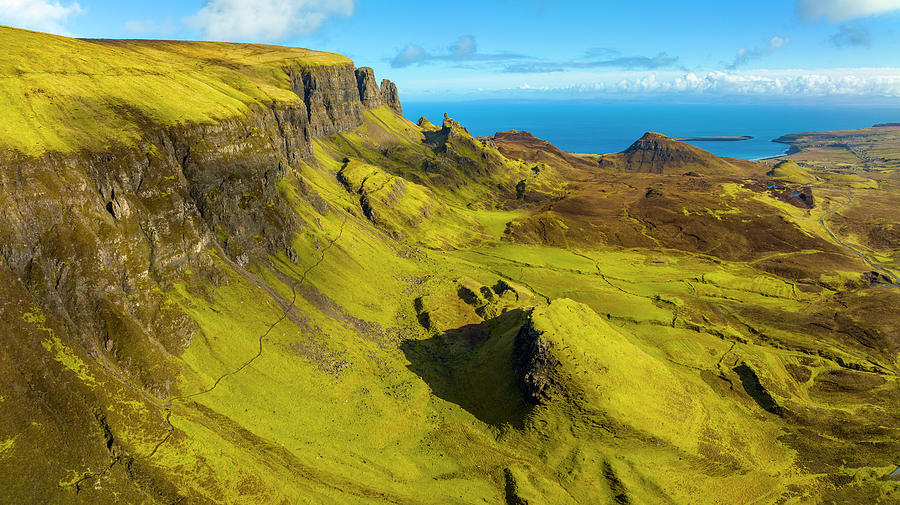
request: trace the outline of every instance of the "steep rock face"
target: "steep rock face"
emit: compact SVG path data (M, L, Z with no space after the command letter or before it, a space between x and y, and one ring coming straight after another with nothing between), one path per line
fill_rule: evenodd
M248 114L211 124L149 127L136 147L112 146L106 152L82 152L75 155L46 154L36 159L9 149L0 150L0 202L0 259L36 299L89 352L104 356L160 398L169 395L173 377L166 372L168 359L188 347L196 331L193 321L166 299L162 292L188 270L203 276L215 284L223 281L211 252L239 266L289 248L297 226L294 215L277 191L278 181L290 167L311 156L313 139L358 127L363 110L379 105L376 86L359 88L356 69L350 64L308 68L296 65L285 69L291 88L302 100L252 108ZM366 83L375 82L369 71L361 71Z
M366 67L361 67L356 70L357 83L361 100L364 106L371 108L382 105L382 99L381 92L375 79L373 69Z
M399 113L402 113L402 107L399 99L399 95L397 87L394 83L386 79L382 81L381 92L383 103L387 105Z
M84 155L77 159L50 155L37 160L7 155L0 158L0 165L8 169L0 171L0 187L11 196L0 202L0 211L7 217L0 227L0 253L10 271L22 281L32 296L87 349L118 362L155 394L165 396L169 381L164 370L165 353L177 354L189 344L194 331L193 323L179 310L167 305L158 288L184 268L202 268L210 262L202 252L212 240L190 194L190 186L179 167L174 149L148 143L146 148L155 154L126 151ZM150 362L163 370L145 374Z
M358 126L363 108L356 79L356 72L352 65L326 67L302 73L303 96L308 111L310 138L323 137Z
M553 355L551 342L543 338L543 332L535 327L533 319L529 317L518 333L514 345L513 360L519 379L519 385L527 401L532 404L540 404L549 401L549 391L553 384L553 373L560 365L559 360Z

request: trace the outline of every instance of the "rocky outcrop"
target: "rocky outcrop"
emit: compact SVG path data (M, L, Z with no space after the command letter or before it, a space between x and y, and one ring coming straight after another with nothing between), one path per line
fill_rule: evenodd
M381 88L382 102L390 107L399 113L402 113L402 107L399 99L399 95L397 87L394 83L386 79L385 78L382 82Z
M357 83L361 101L365 107L370 108L379 107L382 103L382 95L374 76L374 70L368 67L361 67L356 70Z
M549 399L550 389L554 386L553 373L561 365L551 350L553 343L543 338L543 332L536 328L533 318L529 317L516 336L513 352L513 362L519 378L519 385L526 400L530 403L535 405L544 403Z
M442 124L442 127L450 130L454 129L461 130L467 134L469 134L468 130L463 127L458 121L452 118L446 113L444 113Z
M483 144L472 136L465 127L445 113L443 117L442 126L438 128L430 123L426 118L419 119L422 126L426 131L425 138L425 143L435 149L444 152L453 151L452 144L461 142L466 144L473 149L480 149ZM421 122L425 119L426 123Z
M434 131L441 129L429 121L426 117L423 116L419 118L416 124L423 130Z

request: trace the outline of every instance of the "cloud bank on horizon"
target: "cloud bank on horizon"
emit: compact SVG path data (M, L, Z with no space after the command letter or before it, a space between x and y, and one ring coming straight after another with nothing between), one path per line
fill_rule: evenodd
M0 24L70 35L111 38L148 37L271 43L305 46L342 53L400 83L401 91L409 98L473 98L509 95L586 97L593 94L650 97L668 94L707 96L863 96L897 100L900 89L900 0L759 0L753 4L692 2L592 3L570 0L547 2L518 2L513 10L508 0L457 0L450 5L413 0L393 0L389 6L374 0L157 0L151 3L131 3L118 0L0 0ZM639 26L626 22L640 16Z
M900 97L900 69L849 69L833 69L829 70L744 71L734 72L712 71L700 75L692 72L666 79L660 79L655 74L633 79L624 79L612 83L600 82L589 85L574 86L568 89L580 93L602 92L611 93L630 93L681 94L685 93L726 95L772 95L801 97L842 96L875 96ZM549 87L543 91L553 91Z

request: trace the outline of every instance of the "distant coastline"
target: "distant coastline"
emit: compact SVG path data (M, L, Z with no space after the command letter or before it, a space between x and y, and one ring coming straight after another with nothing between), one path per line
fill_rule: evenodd
M512 129L528 131L568 152L583 153L611 153L625 150L646 131L655 131L674 137L753 136L752 140L696 142L692 143L716 155L751 160L784 155L788 146L770 141L791 132L858 129L900 120L900 105L845 107L769 104L752 105L655 103L651 104L616 103L580 103L542 102L529 103L451 102L403 102L404 114L414 122L422 115L439 125L445 112L466 126L475 136L491 136L498 132Z
M685 137L673 139L675 140L684 142L697 141L725 141L729 142L734 141L742 141L749 140L755 138L752 136L698 136L694 137Z

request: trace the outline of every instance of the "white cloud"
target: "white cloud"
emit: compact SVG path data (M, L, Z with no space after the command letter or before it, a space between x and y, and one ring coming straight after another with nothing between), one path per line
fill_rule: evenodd
M317 30L328 18L339 15L348 16L354 13L355 0L208 0L198 12L186 19L187 25L203 31L205 38L217 40L255 40L274 41L283 40L291 36L307 35Z
M828 96L851 96L900 97L900 69L845 69L754 71L728 72L714 71L703 74L689 73L662 80L654 73L638 78L621 80L614 83L599 83L589 86L581 86L579 91L595 91L615 93L645 93L666 94L670 93L734 95L805 96L813 97Z
M802 16L808 19L815 19L823 17L835 22L845 21L900 10L900 0L798 0L797 7Z
M454 63L458 65L465 63L499 61L507 61L527 59L527 57L519 54L511 53L478 53L476 39L470 35L464 35L459 37L457 41L450 45L447 51L435 54L427 51L422 47L413 43L408 44L389 60L393 68L404 68L409 66L442 63Z
M416 64L420 64L430 59L432 57L420 46L412 44L407 44L391 61L391 65L396 68L404 68Z
M36 0L0 0L0 24L7 24L18 27L61 34L67 33L62 26L68 18L83 11L76 1L68 5L63 5L58 1Z
M735 69L751 60L759 59L770 54L786 45L791 40L786 37L775 36L770 39L767 47L761 49L757 48L747 49L743 47L738 50L732 64L727 68Z
M469 35L460 37L457 42L452 45L450 49L452 56L459 58L464 58L471 55L473 55L477 52L475 38Z

